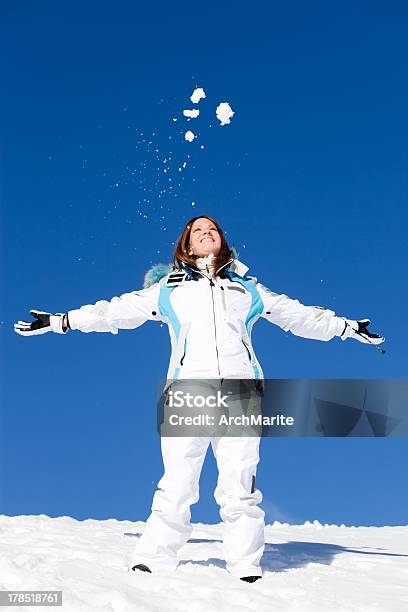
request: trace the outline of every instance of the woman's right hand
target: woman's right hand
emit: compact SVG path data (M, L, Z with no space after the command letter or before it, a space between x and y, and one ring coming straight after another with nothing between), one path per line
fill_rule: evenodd
M23 336L29 336L47 333L51 331L57 333L65 333L68 329L66 318L66 315L62 313L53 314L35 310L30 310L30 314L36 319L32 322L20 321L14 324L14 331Z

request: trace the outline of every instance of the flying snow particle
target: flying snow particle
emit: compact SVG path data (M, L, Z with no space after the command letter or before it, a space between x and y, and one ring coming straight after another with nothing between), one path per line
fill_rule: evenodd
M191 131L190 130L185 133L185 140L189 142L192 142L195 138L195 134Z
M216 115L221 124L221 125L230 124L230 121L232 117L235 113L227 102L223 102L218 105L218 106L216 110Z
M194 103L199 103L200 100L206 97L206 95L203 88L196 88L190 98L190 100Z
M195 202L194 201L190 204L194 207L195 206Z
M190 110L189 109L185 109L184 111L183 109L183 115L186 117L193 119L198 117L199 115L199 111L198 109L194 109Z

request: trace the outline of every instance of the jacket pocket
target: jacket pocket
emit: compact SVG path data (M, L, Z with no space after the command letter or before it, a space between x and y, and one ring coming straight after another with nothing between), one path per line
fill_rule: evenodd
M186 355L187 349L187 338L189 330L191 323L187 323L182 325L180 332L177 348L176 362L179 368L183 365L183 362Z
M244 346L247 352L248 358L250 363L253 364L253 357L250 349L248 345L244 339L242 339L242 343Z
M186 353L187 339L185 339L184 346L184 348L182 356L180 359L179 364L181 367L183 364L183 363Z

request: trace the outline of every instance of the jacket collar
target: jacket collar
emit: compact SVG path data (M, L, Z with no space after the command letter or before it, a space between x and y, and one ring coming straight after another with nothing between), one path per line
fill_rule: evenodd
M248 271L249 269L245 264L241 262L237 259L233 259L231 264L228 269L242 277L244 277Z
M242 277L244 277L249 269L245 264L241 262L236 258L232 258L217 270L217 274L222 270L227 269L233 272ZM190 270L194 272L201 272L196 268L183 263L183 266L187 271Z

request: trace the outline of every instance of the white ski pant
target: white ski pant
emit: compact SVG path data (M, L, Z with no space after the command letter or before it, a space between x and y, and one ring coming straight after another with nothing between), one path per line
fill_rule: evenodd
M164 472L153 498L152 511L146 523L145 529L137 544L133 557L132 565L143 563L155 572L176 570L178 563L178 552L190 537L192 531L190 506L199 500L199 478L208 447L211 442L218 469L218 480L214 496L220 507L220 515L224 523L223 550L227 570L236 577L262 575L260 561L264 548L264 512L258 505L262 500L262 495L255 485L256 470L259 459L259 437L161 437Z

